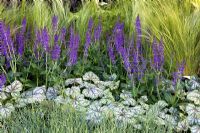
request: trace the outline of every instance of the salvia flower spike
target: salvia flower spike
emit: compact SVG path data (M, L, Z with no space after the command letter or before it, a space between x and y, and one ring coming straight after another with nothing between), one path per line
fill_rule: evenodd
M0 77L0 91L6 82L6 78L4 74L1 74Z
M59 36L56 34L54 37L54 44L53 48L51 52L51 57L53 61L55 61L59 59L60 58L60 54L61 50L59 45L58 42Z

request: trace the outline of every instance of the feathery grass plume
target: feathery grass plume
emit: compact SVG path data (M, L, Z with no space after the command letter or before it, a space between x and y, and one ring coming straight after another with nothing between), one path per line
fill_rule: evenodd
M5 84L6 82L6 78L4 74L0 74L0 90L2 90L2 88Z
M73 28L71 26L70 31L70 38L69 49L68 54L69 58L68 61L67 66L72 66L76 64L78 57L78 51L80 39L80 37L77 33L76 35L75 32Z
M22 56L24 52L25 42L25 38L26 24L26 18L24 18L22 22L22 27L19 33L16 34L17 48L17 52L20 57Z
M101 37L102 29L102 21L100 17L99 20L99 21L97 26L94 31L94 38L95 42L99 42Z
M56 32L58 28L58 17L54 15L52 18L52 27L53 33L57 33Z
M53 61L55 61L59 59L60 58L60 54L61 50L59 45L58 42L59 36L56 34L54 37L54 44L53 48L51 52L51 57Z
M46 53L49 52L49 34L46 27L42 30L42 34L41 43L43 48Z
M186 62L185 61L181 61L183 62L178 65L178 69L176 73L175 71L172 75L173 76L172 85L175 86L177 85L178 80L180 80L183 74L185 68Z
M84 57L87 58L88 56L88 50L91 43L92 34L91 36L93 25L93 20L91 17L88 23L88 27L86 33L86 40L84 48Z

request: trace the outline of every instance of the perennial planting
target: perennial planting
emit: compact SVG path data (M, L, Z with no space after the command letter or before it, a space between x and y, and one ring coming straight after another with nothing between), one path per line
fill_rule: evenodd
M11 117L13 112L21 108L28 107L33 104L46 102L53 102L59 106L69 105L78 112L83 113L83 120L87 122L88 126L92 129L97 127L107 120L112 121L119 127L132 127L133 129L142 130L145 122L150 120L156 125L170 127L175 132L183 132L200 133L200 79L196 76L183 76L187 70L187 58L183 58L175 61L172 59L170 64L165 52L167 48L165 43L166 35L165 33L159 35L150 29L146 30L141 18L142 14L139 13L132 23L132 29L127 30L125 21L119 15L115 23L111 28L104 28L104 19L102 15L97 15L97 19L93 17L89 17L84 31L80 31L77 26L78 22L73 19L68 26L61 26L62 20L58 15L53 14L50 25L46 25L38 26L35 22L32 26L28 17L24 15L20 25L11 25L6 21L0 18L0 98L0 118L1 122L5 121Z

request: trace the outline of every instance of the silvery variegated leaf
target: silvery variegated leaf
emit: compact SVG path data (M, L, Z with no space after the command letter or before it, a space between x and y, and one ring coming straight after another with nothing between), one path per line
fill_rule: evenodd
M140 124L135 124L132 126L136 129L141 130L142 129L142 125Z
M0 92L0 100L6 100L8 98L5 92Z
M58 91L52 87L49 87L46 93L46 96L48 100L52 100L56 98L58 94Z
M114 80L111 85L110 83L109 89L110 87L110 90L115 90L119 88L120 82L120 81L115 82Z
M164 119L165 120L167 124L169 124L174 127L178 124L177 123L176 118L171 115L165 114Z
M19 98L20 98L21 95L20 92L12 92L11 94L12 98L16 98L14 99Z
M141 115L145 113L147 111L144 110L142 106L139 105L134 107L129 108L131 113L135 116Z
M16 108L22 108L26 106L27 106L28 102L27 103L27 99L19 99L21 98L17 99L15 102L17 103L14 105Z
M107 105L114 102L114 100L110 98L104 97L100 99L99 102L103 105Z
M195 124L200 124L200 107L197 107L192 104L188 104L186 107L186 111L188 114L187 121L188 119L189 124L192 124L190 125Z
M132 96L131 92L124 90L123 89L121 95L120 93L120 98L124 100L126 100L128 98L132 98Z
M170 113L173 114L177 114L178 112L177 108L173 107L170 107L169 110Z
M124 125L131 123L132 117L135 115L127 108L115 108L114 113L115 119L118 125L119 125L119 124L123 126Z
M92 103L94 104L90 105L86 114L86 120L91 123L96 124L100 124L105 118L104 112L104 108L103 108L96 102L97 103Z
M92 99L96 99L102 97L103 95L103 90L100 89L96 87L95 88L91 87L92 88L87 88L82 91L82 94L84 94L84 96Z
M200 126L199 125L195 125L190 128L191 129L191 133L200 133Z
M200 105L200 91L196 90L195 90L191 92L190 91L187 95L187 98L188 100L193 102L197 105Z
M148 99L147 96L141 96L139 100L138 101L145 103L149 100Z
M178 132L185 131L186 132L189 128L189 124L187 120L185 119L183 120L179 122L178 121L177 130Z
M84 83L79 86L81 88L79 89L86 88L94 88L98 87L94 84L87 82L82 82Z
M122 101L122 104L126 106L135 106L136 105L136 101L132 98L127 98L126 100Z
M80 95L79 95L71 99L71 104L72 102L73 107L75 107L75 108L79 106L85 107L89 106L91 102L89 100L85 99L83 94L82 94Z
M72 102L70 98L69 97L63 98L63 96L59 95L61 96L57 96L54 100L55 103L58 104L66 104L64 105L68 104L71 104Z
M45 86L40 86L42 87L36 87L34 90L25 92L21 94L22 98L22 99L26 99L28 103L42 102L42 101L46 99L46 94L45 96L46 91Z
M85 73L83 76L83 80L87 81L91 81L95 83L96 84L100 81L99 77L97 75L90 71L90 72Z
M148 110L149 110L150 106L148 104L141 102L140 101L140 105L141 105L143 109Z
M187 90L192 91L190 90L195 90L200 89L200 83L197 82L195 77L193 76L191 76L189 80L186 82L186 86Z
M70 87L72 88L68 88L65 90L64 91L66 95L66 96L70 96L74 98L77 96L79 96L81 93L80 88L75 86Z
M156 105L161 109L162 109L168 106L168 105L165 101L161 100L159 101L154 105Z
M22 91L23 87L22 83L21 82L16 80L17 81L15 81L10 85L4 88L6 89L2 91L4 91L8 93L14 92L18 92Z
M72 79L67 79L65 82L66 87L67 86L71 85L75 86L76 84L80 85L83 84L82 78L70 78Z
M0 108L0 119L4 119L10 116L13 111L15 110L14 106L10 103L8 103L4 106L1 105Z

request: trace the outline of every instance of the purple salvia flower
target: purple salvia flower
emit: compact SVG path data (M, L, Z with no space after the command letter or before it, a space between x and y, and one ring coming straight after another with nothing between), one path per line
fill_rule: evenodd
M36 59L39 59L40 57L40 53L39 48L42 41L42 36L40 31L35 28L35 37L34 48L33 49Z
M115 54L113 45L114 41L113 43L111 40L112 37L108 37L108 43L107 41L108 45L108 51L109 57L113 64L117 63L116 62L115 58Z
M59 45L58 44L59 35L58 37L57 33L54 37L54 46L51 52L51 57L53 61L55 61L59 59L60 58L60 54L61 50Z
M118 22L117 22L114 29L114 33L115 47L117 51L120 55L123 54L123 49L124 45L123 47L124 43L124 24L123 23L121 24Z
M94 32L94 38L95 42L99 42L101 36L102 28L102 24L100 19L98 25L95 29Z
M151 67L157 71L162 71L162 70L164 63L164 47L162 39L162 37L160 43L158 44L155 37L154 36L153 45L152 43L153 57L153 61L152 65L154 65Z
M181 77L184 71L185 65L185 61L183 61L180 65L179 63L178 70L178 71L173 73L172 77L173 75L172 85L175 86L176 86L177 83L180 78L181 80Z
M60 39L61 40L61 44L65 44L66 43L65 39L66 35L66 28L62 28L61 30Z
M73 44L70 48L69 56L69 60L67 64L68 66L72 66L76 64L78 57L78 51L80 39L80 36L78 35L72 35L74 36L73 39L73 43L71 44Z
M88 56L88 50L91 43L91 37L92 39L91 34L93 26L93 20L91 17L88 23L88 28L86 32L86 40L84 48L84 57L87 58Z
M58 26L58 17L54 15L52 18L52 26L53 32L54 34L57 30Z
M16 36L17 44L17 50L19 51L17 51L19 56L21 57L23 55L24 51L25 39L24 35L26 30L26 18L24 18L22 22L22 27L20 33L19 32Z
M5 84L6 82L6 78L4 74L1 74L0 77L0 90L2 90L2 88Z
M48 52L49 50L49 36L46 26L42 31L42 46L45 52Z

